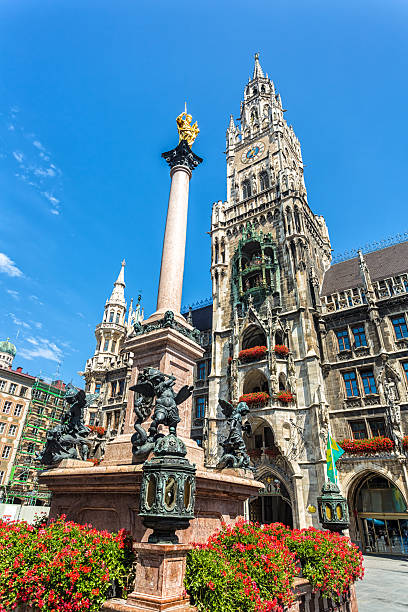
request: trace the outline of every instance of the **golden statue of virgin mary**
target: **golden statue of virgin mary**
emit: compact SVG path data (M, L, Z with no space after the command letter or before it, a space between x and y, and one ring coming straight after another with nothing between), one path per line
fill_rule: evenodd
M198 127L197 121L191 126L192 116L187 113L187 107L185 102L185 108L184 112L179 115L176 120L179 137L179 142L185 139L190 147L191 147L200 131Z

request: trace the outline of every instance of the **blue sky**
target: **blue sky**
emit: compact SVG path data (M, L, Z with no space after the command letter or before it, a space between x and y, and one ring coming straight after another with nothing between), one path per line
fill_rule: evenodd
M0 12L0 338L11 337L19 348L15 363L34 374L59 375L79 383L78 373L94 350L94 330L120 268L121 259L126 258L127 299L142 291L146 315L154 311L169 184L168 168L159 155L177 144L175 118L183 108L185 99L202 132L193 148L206 161L194 172L191 187L183 303L187 304L210 296L208 228L212 201L225 198L225 132L230 112L237 118L243 88L253 69L253 53L259 50L262 67L273 79L302 146L309 203L313 211L326 217L335 253L408 230L406 215L407 71L408 45L407 28L408 6L405 0L316 1L289 0L171 2L135 0L18 0L2 0Z

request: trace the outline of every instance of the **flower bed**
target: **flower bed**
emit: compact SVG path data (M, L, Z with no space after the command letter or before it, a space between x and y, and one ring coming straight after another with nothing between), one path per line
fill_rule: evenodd
M324 532L314 529L292 530L278 523L264 526L239 520L235 526L224 526L220 532L211 537L205 545L197 545L188 557L185 584L193 605L201 612L235 612L239 610L247 612L261 612L282 611L294 602L293 582L302 567L303 576L308 579L315 590L320 589L323 595L339 601L342 594L346 594L351 584L356 580L363 577L362 556L357 547L347 538L331 532Z
M242 350L239 353L239 360L243 362L247 362L259 360L265 358L267 351L267 346L256 346L251 348Z
M31 607L45 612L99 610L103 602L108 598L112 585L120 588L125 595L128 580L132 575L133 555L131 549L131 541L123 529L116 534L96 530L90 525L81 525L71 522L66 522L64 515L47 527L37 528L24 522L14 522L0 521L0 612L7 612L19 606Z
M386 437L379 436L367 439L346 439L339 443L339 446L346 452L350 454L372 454L380 452L389 452L393 450L394 446L394 442L390 439Z
M402 441L403 448L404 450L408 450L408 436L404 436L403 439L403 443Z
M260 458L262 455L262 449L258 448L256 449L252 449L248 450L248 455L252 458Z
M282 356L286 357L289 353L289 349L287 346L283 345L275 345L274 348L274 352L279 355Z
M266 404L270 397L268 393L264 392L255 392L253 393L243 394L239 399L240 402L244 402L248 404L248 405L255 404Z
M275 396L278 400L283 402L286 403L290 403L294 401L294 398L292 393L288 391L279 391Z

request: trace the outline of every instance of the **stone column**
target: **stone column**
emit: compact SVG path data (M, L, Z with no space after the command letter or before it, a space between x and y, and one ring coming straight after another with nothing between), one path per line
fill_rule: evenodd
M176 148L161 155L170 166L171 185L168 205L166 225L163 246L160 277L156 312L148 319L157 319L167 311L172 311L177 318L181 318L180 313L182 294L188 207L189 183L193 171L203 160L194 154L186 141L182 140Z
M162 254L161 267L157 304L157 312L164 312L169 310L179 314L181 306L185 251L187 223L189 184L192 173L188 167L180 165L170 168L171 184Z

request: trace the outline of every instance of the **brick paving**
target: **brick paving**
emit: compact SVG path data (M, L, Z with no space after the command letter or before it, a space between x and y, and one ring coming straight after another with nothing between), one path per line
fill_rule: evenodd
M356 587L359 612L408 612L408 557L400 558L390 558L375 556L364 556L365 576L363 580L356 583Z

